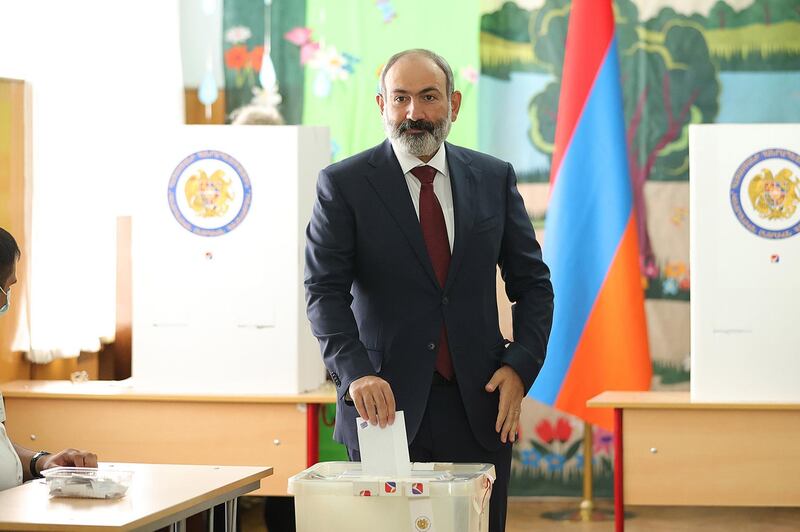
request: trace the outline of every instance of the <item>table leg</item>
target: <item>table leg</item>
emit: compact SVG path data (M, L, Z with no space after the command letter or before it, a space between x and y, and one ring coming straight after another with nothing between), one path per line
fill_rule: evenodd
M306 404L307 424L307 468L315 465L319 460L319 412L320 404Z
M624 532L624 511L623 488L623 412L621 408L614 408L615 455L614 480L615 531L616 532Z
M214 506L211 506L208 510L208 532L214 532Z
M234 498L225 502L225 512L226 532L236 532L236 523L237 503L238 499Z

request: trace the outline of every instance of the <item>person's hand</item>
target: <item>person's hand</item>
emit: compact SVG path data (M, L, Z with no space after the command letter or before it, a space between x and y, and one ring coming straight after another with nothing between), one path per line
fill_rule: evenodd
M395 417L395 399L389 383L377 376L365 376L352 382L349 387L349 394L360 416L373 425L380 424L381 428L393 424Z
M37 466L40 465L40 471L59 466L68 466L94 468L98 467L97 456L93 453L85 451L68 448L54 454L44 456L37 461Z
M486 391L491 393L498 389L500 393L498 413L495 429L500 434L502 443L509 441L515 442L520 416L522 400L524 396L524 386L521 379L514 369L509 366L501 366L493 375L485 387Z

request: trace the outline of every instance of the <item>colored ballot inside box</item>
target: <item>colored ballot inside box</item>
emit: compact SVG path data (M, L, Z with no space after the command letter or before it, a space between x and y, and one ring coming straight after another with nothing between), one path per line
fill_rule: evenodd
M488 464L412 463L410 475L402 477L363 475L361 462L327 462L317 464L289 479L288 492L295 496L295 505L297 532L315 532L323 530L346 530L350 532L418 532L488 532L489 501L495 476L494 465Z

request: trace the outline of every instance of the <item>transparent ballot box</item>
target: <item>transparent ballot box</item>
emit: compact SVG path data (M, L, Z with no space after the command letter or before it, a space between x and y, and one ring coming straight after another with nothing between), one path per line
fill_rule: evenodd
M362 473L362 464L353 462L327 462L318 464L288 479L288 491L295 496L297 532L318 532L322 530L346 530L350 532L461 532L486 532L488 528L489 500L495 475L494 465L488 464L414 463L409 477L369 476Z
M133 475L133 471L75 467L56 467L42 471L51 496L56 497L68 497L106 499L116 499L124 496L129 486Z

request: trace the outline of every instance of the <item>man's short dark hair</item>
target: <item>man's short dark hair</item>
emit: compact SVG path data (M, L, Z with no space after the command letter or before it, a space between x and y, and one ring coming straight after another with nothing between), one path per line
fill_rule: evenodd
M432 51L418 48L419 49L411 49L399 52L390 57L382 70L380 78L380 86L381 94L386 98L385 76L389 69L401 58L408 55L422 55L432 60L444 73L446 77L446 95L449 101L454 91L454 79L452 70L448 63L444 58Z
M5 282L6 278L9 276L16 262L20 256L20 250L16 241L10 233L4 229L0 227L0 276L2 276L2 281Z

